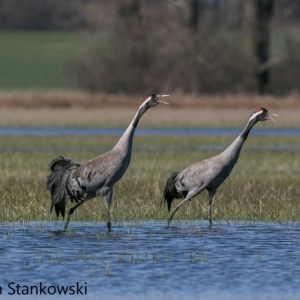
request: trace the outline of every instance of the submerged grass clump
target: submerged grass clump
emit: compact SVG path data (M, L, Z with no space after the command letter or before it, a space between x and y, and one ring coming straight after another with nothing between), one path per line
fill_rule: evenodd
M246 142L238 162L230 176L218 190L212 209L214 221L221 220L283 222L300 220L300 187L299 183L300 169L300 158L297 151L258 151L247 148L259 145L273 146L280 145L299 145L299 138L268 138L251 136ZM41 221L48 220L56 220L55 214L49 215L50 203L50 197L46 189L46 178L49 173L47 169L50 161L60 154L82 163L103 153L114 145L119 137L72 137L0 137L0 143L9 149L13 147L13 152L2 149L0 166L2 177L0 182L1 198L0 220L21 222L33 220ZM165 182L173 171L182 169L197 161L216 155L220 151L210 150L199 150L197 146L210 145L219 145L224 148L234 139L225 137L184 137L135 137L131 164L123 178L115 185L111 216L112 222L119 223L126 221L137 222L141 220L165 220L169 216L166 205L160 205ZM185 220L206 219L208 202L207 191L203 193L181 207L173 220ZM105 207L100 198L95 198L81 206L74 214L71 221L105 221L106 215ZM67 209L71 207L70 202Z

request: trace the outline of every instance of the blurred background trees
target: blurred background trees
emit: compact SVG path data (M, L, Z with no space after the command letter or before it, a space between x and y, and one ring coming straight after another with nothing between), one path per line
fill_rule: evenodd
M279 95L300 92L299 76L300 70L300 2L296 0L141 0L118 0L114 1L100 0L28 0L24 1L14 0L0 0L0 30L50 30L78 32L81 41L68 63L68 76L74 85L91 92L102 91L112 93L130 93L169 91L198 94L253 93L268 93Z

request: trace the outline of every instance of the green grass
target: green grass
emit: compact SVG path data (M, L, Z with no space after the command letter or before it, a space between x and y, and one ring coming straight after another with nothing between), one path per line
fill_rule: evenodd
M74 33L62 32L20 32L16 31L10 32L2 31L0 34L0 89L12 90L15 89L24 89L22 90L35 89L43 90L52 89L62 89L68 87L68 83L66 80L66 66L70 57L74 54L79 43Z
M49 215L50 201L50 196L45 190L48 165L52 159L59 155L63 155L79 162L85 162L92 158L101 154L109 149L115 144L117 137L101 137L99 143L99 138L88 137L0 137L1 151L1 160L0 164L1 172L1 200L0 221L56 220L55 214ZM245 147L236 166L228 179L218 190L212 211L214 220L271 221L277 222L300 221L300 188L299 184L300 168L300 159L298 151L250 151ZM215 137L205 138L187 137L136 137L134 143L134 150L131 163L125 175L115 186L111 215L113 223L128 221L153 220L166 220L168 216L167 206L160 204L164 186L167 179L173 171L182 169L194 162L215 155L219 151L201 151L194 149L198 145L228 145L233 138L220 138ZM206 214L208 202L206 190L190 202L184 204L175 216L174 221L181 220L206 219ZM84 221L105 221L106 214L104 205L98 197L81 206L74 214L71 220ZM280 138L280 144L277 138L250 137L246 142L245 146L263 145L299 145L299 138ZM181 150L181 145L191 146ZM159 146L156 151L152 146Z
M74 57L80 47L92 41L96 38L102 40L105 45L108 35L102 33L98 34L79 32L74 33L70 32L50 31L0 31L0 90L41 90L68 89L72 88L67 70L72 57Z

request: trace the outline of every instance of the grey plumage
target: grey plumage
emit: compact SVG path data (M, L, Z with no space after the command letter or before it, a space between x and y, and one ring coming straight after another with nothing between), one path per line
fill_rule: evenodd
M245 128L242 132L233 142L228 148L218 155L196 163L179 172L179 171L174 172L167 181L164 191L163 199L166 203L167 201L169 212L174 199L183 199L175 208L170 217L168 223L169 225L177 210L185 201L190 200L199 194L204 190L208 191L209 202L208 213L208 218L211 226L212 222L211 213L211 208L214 197L218 188L225 180L229 175L237 161L242 147L252 127L259 121L264 121L270 119L274 121L271 117L269 112L264 108L260 108L251 115Z
M121 179L130 164L134 132L140 118L148 109L155 106L160 103L166 103L157 99L166 95L160 95L150 94L140 106L132 121L113 149L106 153L93 159L82 165L60 156L52 161L49 167L51 172L47 179L47 188L50 192L52 200L51 211L54 206L58 217L60 212L64 218L66 204L69 199L78 203L69 210L68 217L64 227L64 231L66 230L71 216L76 209L85 202L97 196L101 197L107 209L107 223L108 231L111 231L110 214L110 207L113 195L113 187L116 182Z

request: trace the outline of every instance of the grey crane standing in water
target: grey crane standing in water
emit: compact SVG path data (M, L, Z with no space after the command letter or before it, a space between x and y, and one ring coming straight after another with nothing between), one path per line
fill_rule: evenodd
M196 196L206 189L208 192L209 203L208 210L208 218L211 226L212 225L211 208L214 197L218 188L225 180L229 175L237 161L242 147L252 127L259 121L274 120L270 115L278 116L278 115L270 113L264 108L258 108L251 116L246 126L242 132L233 142L228 148L218 155L196 163L181 171L174 172L167 181L164 191L163 200L167 202L169 212L174 198L183 199L174 209L168 221L168 225L169 225L179 207L185 202Z
M47 179L47 190L50 191L52 202L50 214L54 206L57 217L61 214L64 218L66 205L69 199L78 203L69 210L68 217L63 230L66 231L71 216L78 207L89 200L99 195L104 202L107 210L107 223L108 231L111 232L110 211L110 207L113 195L113 187L116 182L120 180L126 171L130 163L131 158L133 137L140 118L148 109L154 107L160 103L169 104L157 98L169 96L170 95L161 95L149 94L140 106L132 121L113 149L106 153L93 159L82 165L64 157L60 156L55 159L50 163L49 168L51 172Z

